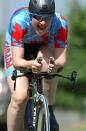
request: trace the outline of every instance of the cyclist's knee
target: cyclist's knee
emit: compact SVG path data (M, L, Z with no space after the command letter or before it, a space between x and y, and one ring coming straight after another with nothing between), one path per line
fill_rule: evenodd
M25 102L26 104L26 102L28 99L28 92L26 91L21 92L15 91L12 96L12 98L11 98L14 103L18 106L22 106Z

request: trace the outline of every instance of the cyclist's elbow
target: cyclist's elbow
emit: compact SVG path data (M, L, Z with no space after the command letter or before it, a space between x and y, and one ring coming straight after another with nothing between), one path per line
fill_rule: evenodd
M57 72L59 72L63 70L66 64L66 60L65 59L63 60L59 62L58 61L57 68Z
M66 67L65 66L67 62L68 61L64 58L61 62L62 67Z
M20 68L19 61L18 59L13 59L12 62L13 62L13 66L17 69Z
M57 59L55 63L57 64L55 65L58 65L64 68L64 66L65 66L67 62L66 58L61 58L63 59Z

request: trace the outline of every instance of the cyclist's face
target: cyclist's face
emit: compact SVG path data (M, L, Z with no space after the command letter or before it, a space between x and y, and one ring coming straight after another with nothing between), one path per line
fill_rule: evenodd
M48 30L50 26L52 21L52 17L46 18L48 17L44 18L39 18L41 17L35 18L37 17L32 16L32 24L35 30L38 35L42 35L46 33Z

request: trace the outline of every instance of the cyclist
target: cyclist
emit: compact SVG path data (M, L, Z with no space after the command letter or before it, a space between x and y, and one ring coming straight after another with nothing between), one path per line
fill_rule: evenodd
M7 117L7 121L8 131L23 131L23 121L24 113L27 101L29 99L28 96L29 91L28 86L28 81L26 77L25 76L17 78L16 83L16 90L13 89L14 83L11 79L11 76L14 69L17 69L17 73L22 73L22 69L32 69L33 72L36 72L47 71L48 73L52 73L56 72L61 66L63 68L66 62L67 44L67 31L68 25L67 21L65 17L59 14L55 13L55 4L54 0L30 0L29 5L29 6L18 10L12 15L8 28L8 30L6 34L5 49L5 67L7 76L7 80L12 94L11 97L11 101L8 108ZM51 131L57 131L59 130L59 126L54 115L53 110L54 99L57 85L57 80L58 79L54 78L52 80L48 80L44 79L43 84L44 92L48 99L49 104L50 118ZM55 59L55 63L53 64L49 63L49 59L52 55ZM37 62L36 58L40 56L44 57L43 58L42 62L40 63Z

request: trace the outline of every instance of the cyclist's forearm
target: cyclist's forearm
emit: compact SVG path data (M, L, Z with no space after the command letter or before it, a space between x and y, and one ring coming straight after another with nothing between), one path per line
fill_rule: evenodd
M35 60L26 60L22 58L20 58L16 60L13 60L13 64L15 68L19 69L24 68L28 69L32 69L32 65L34 61Z
M55 65L58 66L63 66L64 67L66 63L66 59L65 58L63 59L56 59L55 61Z
M57 71L59 71L63 69L65 67L66 63L66 59L64 58L65 59L60 60L62 59L56 59L55 62L56 67Z
M65 65L67 60L67 48L57 48L56 51L56 57L55 64L58 70L61 66L62 67L64 68Z

